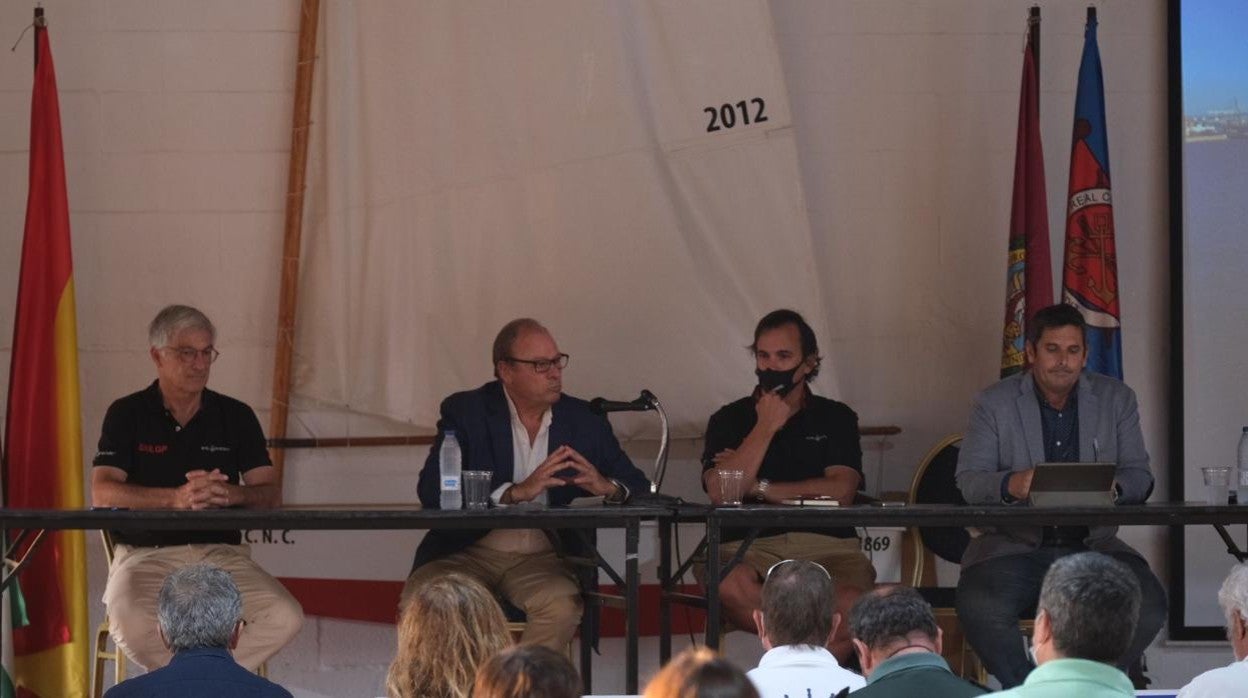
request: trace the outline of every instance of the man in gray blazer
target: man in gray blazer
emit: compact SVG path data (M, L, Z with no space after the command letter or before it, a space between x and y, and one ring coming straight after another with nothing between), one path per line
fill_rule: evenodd
M976 396L957 465L957 483L967 503L1026 506L1037 462L1114 462L1118 464L1113 489L1115 503L1142 504L1154 488L1133 391L1119 380L1083 371L1087 359L1086 325L1077 308L1059 304L1038 311L1028 328L1026 351L1031 369L993 384ZM957 595L957 614L969 641L989 671L1007 688L1021 684L1033 666L1018 638L1017 620L1033 614L1044 575L1052 561L1076 552L1092 550L1110 555L1126 565L1138 578L1144 597L1133 641L1118 663L1136 682L1145 682L1138 663L1167 616L1165 591L1140 554L1116 537L1116 527L1092 526L987 527L969 543L964 555Z

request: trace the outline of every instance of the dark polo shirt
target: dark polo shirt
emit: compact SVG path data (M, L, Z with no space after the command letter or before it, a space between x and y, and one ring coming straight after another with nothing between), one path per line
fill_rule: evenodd
M844 465L862 473L862 458L856 413L843 403L807 392L806 403L773 437L760 466L758 477L775 482L794 482L824 476L827 466ZM703 458L703 472L714 467L713 457L723 449L737 449L758 421L753 396L726 405L712 415L707 426ZM825 528L767 529L760 532L760 536L778 535L786 532L805 531L845 538L858 537L853 527ZM742 539L746 535L744 529L725 529L722 536L725 541Z
M878 665L869 678L866 686L850 694L855 697L868 698L909 698L916 695L925 698L970 698L988 693L987 691L953 674L945 661L940 655L924 652L891 657Z
M115 401L107 411L93 466L111 466L127 472L127 484L174 489L186 483L186 473L195 470L220 470L235 485L239 484L241 475L254 468L271 464L261 426L252 409L240 401L207 389L203 391L200 409L183 428L164 406L158 384L155 380L148 388ZM156 546L213 543L240 544L241 532L234 531L178 531L114 532L115 542L136 546Z

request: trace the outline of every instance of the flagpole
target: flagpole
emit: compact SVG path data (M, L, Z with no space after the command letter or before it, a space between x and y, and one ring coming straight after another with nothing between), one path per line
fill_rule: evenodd
M1040 72L1040 33L1041 11L1039 6L1031 6L1029 13L1029 40L1033 48L1036 76L1038 85Z
M288 178L278 311L278 327L274 357L274 367L269 436L272 442L286 437L291 387L301 245L312 96L320 6L320 0L303 0L301 12L293 114L292 137L288 171ZM276 472L279 494L283 491L285 452L280 446L269 449Z
M40 35L38 29L46 27L46 21L44 15L44 9L37 5L34 9L33 25L35 28L33 44L34 48L34 66L37 70L38 62Z

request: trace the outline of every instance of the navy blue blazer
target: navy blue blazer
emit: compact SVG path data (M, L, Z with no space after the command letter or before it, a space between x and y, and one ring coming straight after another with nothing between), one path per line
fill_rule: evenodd
M440 449L446 430L454 430L463 454L463 470L491 470L491 491L514 479L514 457L510 412L502 385L496 380L470 391L453 394L442 402L437 436L419 477L418 494L422 507L433 510L440 507ZM548 440L550 453L564 445L569 445L581 454L605 476L619 481L635 494L649 492L649 481L622 450L606 418L590 411L588 402L564 394L553 406ZM483 537L489 530L436 529L428 531L416 552L413 568L464 549ZM580 496L588 496L588 492L577 486L569 485L547 490L549 506L563 506Z
M234 661L228 650L221 648L184 649L176 653L168 665L145 674L122 682L105 693L105 698L161 698L166 697L189 698L292 698L292 694L280 686L248 671Z

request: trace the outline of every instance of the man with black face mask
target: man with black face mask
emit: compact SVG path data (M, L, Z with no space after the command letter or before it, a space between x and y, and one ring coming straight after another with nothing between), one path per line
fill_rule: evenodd
M846 404L813 394L807 384L817 375L821 358L813 331L798 312L778 309L764 316L755 329L752 349L758 383L751 395L720 408L709 420L703 457L703 484L714 504L721 504L720 472L741 471L742 489L750 500L776 503L796 497L828 497L848 506L863 482L857 416ZM736 627L756 633L753 612L760 607L762 586L768 569L778 562L790 559L806 559L822 565L835 579L837 609L845 617L857 596L874 586L875 570L862 552L854 528L813 528L809 529L765 529L718 588L725 617ZM829 641L828 649L842 662L852 658L854 649L844 628ZM726 529L720 556L726 561L735 554L744 531Z

